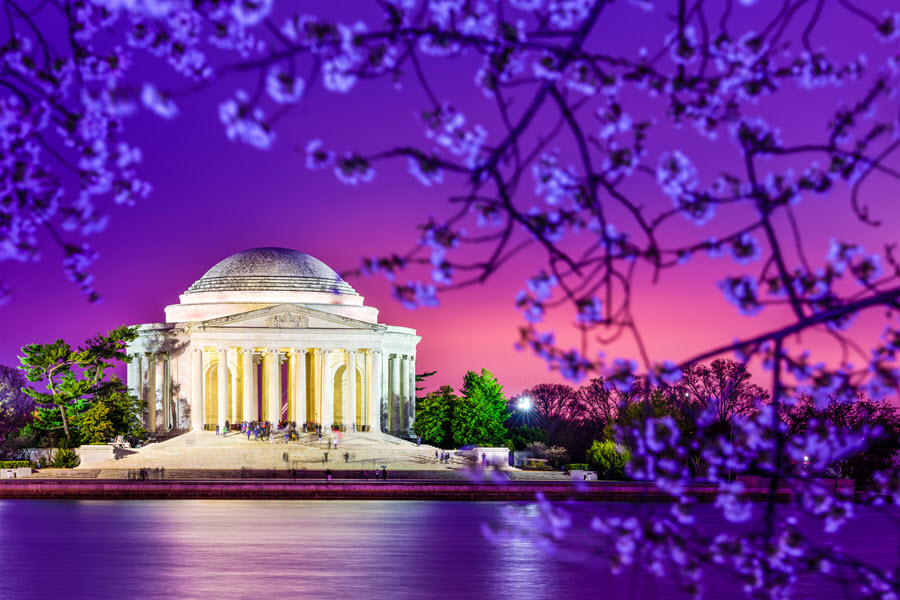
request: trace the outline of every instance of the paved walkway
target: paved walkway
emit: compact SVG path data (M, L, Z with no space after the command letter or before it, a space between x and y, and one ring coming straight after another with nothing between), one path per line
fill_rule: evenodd
M333 445L337 438L331 438L332 446L329 450L329 438L322 438L321 443L315 434L302 433L299 441L285 443L283 437L272 442L248 440L246 435L231 433L223 437L210 432L190 432L160 443L149 444L118 460L82 465L82 469L131 469L148 468L185 469L313 469L352 470L373 469L385 465L391 470L416 470L450 471L465 468L466 461L454 458L449 465L435 460L435 452L440 450L428 445L417 446L413 443L380 433L356 433L343 435L336 450Z

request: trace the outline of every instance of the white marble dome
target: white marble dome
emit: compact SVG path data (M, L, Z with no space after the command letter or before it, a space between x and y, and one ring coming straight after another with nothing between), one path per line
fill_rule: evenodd
M181 295L179 304L166 307L166 323L198 321L227 316L280 304L296 304L371 323L377 323L377 309L365 306L362 297L332 269L320 260L297 250L275 247L264 247L242 251L228 256L209 269Z
M188 294L229 291L285 291L308 292L344 295L357 295L354 289L342 279L335 271L319 260L307 254L295 250L275 247L262 247L239 252L228 257L213 266L184 293Z

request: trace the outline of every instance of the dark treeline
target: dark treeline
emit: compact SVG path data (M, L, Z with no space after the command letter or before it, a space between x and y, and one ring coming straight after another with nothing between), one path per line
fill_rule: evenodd
M569 461L597 466L591 451L597 452L598 441L619 444L620 451L627 451L622 433L643 425L647 418L672 417L683 439L689 440L701 433L706 437L719 436L731 443L741 442L733 438L733 419L754 417L769 401L769 393L754 383L744 365L733 360L720 359L708 364L688 365L677 384L651 386L637 377L629 388L605 378L596 378L579 387L553 383L537 384L509 402L510 416L507 421L510 443L516 450L537 449L539 453L546 447L552 456L564 450ZM782 406L779 413L788 441L795 435L817 428L838 433L869 431L873 442L866 451L840 457L807 457L798 461L795 469L809 468L804 463L828 466L817 469L816 475L853 478L859 489L870 483L875 472L895 469L894 462L900 452L900 416L894 404L873 401L861 396L850 402L840 402L832 396L824 407L818 406L810 396L800 395L792 406ZM704 457L690 451L683 459L693 475L702 477L707 466ZM530 399L530 409L519 406L522 398Z

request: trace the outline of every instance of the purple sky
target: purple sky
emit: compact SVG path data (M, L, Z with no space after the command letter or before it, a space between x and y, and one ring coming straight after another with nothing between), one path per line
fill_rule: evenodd
M179 102L180 116L169 122L143 111L126 121L126 138L143 149L142 175L155 187L150 198L133 207L111 207L109 228L90 240L101 255L93 270L103 302L92 306L65 279L59 267L60 253L48 242L43 260L35 264L0 263L0 277L15 286L16 299L0 310L0 364L16 365L20 346L62 337L74 344L117 325L162 321L163 309L216 262L233 253L258 246L281 246L307 252L339 271L357 266L360 256L407 249L416 241L416 224L447 210L443 200L454 187L423 188L398 164L381 168L371 184L347 188L328 173L306 171L301 149L310 138L321 137L332 148L383 148L399 142L425 142L413 115L425 103L422 94L411 85L397 91L386 81L364 83L350 95L337 95L313 86L300 105L278 123L275 147L265 152L226 140L215 106L243 83L235 77ZM440 308L408 311L391 299L388 285L380 278L349 280L369 305L379 308L381 322L412 327L420 334L418 370L438 370L432 384L459 387L465 370L491 368L510 395L539 382L560 380L540 359L513 349L520 320L512 298L542 256L529 250L486 285L444 295ZM640 278L634 305L655 358L683 359L710 346L769 327L779 321L778 313L757 320L737 316L715 287L715 279L741 270L725 259L698 258L688 268L666 274L656 287L649 286L649 275ZM844 192L798 207L809 254L819 266L831 236L865 240L871 251L898 226L896 213L878 214L886 223L874 235L852 221ZM830 89L831 104L811 104L805 95L789 93L780 101L763 103L758 111L781 123L788 142L810 135L820 138L825 117L845 93L854 98L859 88ZM489 105L473 90L457 96L457 90L471 88L472 62L437 66L437 88L474 119L490 122ZM614 6L609 36L590 43L637 46L663 34L640 23L641 13L623 3ZM833 11L813 41L841 54L855 53L856 41L871 34ZM682 131L671 131L660 141L691 151L701 172L710 172L734 158ZM865 192L875 200L897 193L877 179ZM155 77L166 71L139 57L134 72ZM565 314L552 324L563 339L572 334ZM873 327L862 327L856 335L863 346L870 343ZM646 189L647 202L670 202L658 190ZM633 354L627 341L605 354ZM738 214L723 217L726 224L742 217ZM351 5L337 3L338 11Z

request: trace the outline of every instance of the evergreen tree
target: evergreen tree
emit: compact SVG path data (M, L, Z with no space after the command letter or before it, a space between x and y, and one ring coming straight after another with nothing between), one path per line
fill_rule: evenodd
M454 446L451 425L455 405L458 398L452 387L445 385L417 400L416 411L415 432L427 442L437 446L446 448Z
M454 403L454 409L451 419L451 426L454 442L458 445L483 445L500 446L505 445L506 433L504 422L508 416L507 401L502 392L502 387L490 371L483 368L480 375L470 370L465 376L461 391L462 397Z
M23 390L41 404L54 406L58 409L61 423L66 439L71 441L72 435L69 424L70 408L80 401L93 399L95 395L102 392L108 383L104 379L106 370L116 361L131 362L125 351L126 344L136 338L136 328L121 326L104 335L99 334L87 340L84 347L74 350L61 338L50 344L31 344L21 348L24 354L20 360L30 382L39 382L46 385L47 391L43 392L28 387Z
M144 440L147 434L141 423L142 407L141 401L130 393L125 383L115 377L111 377L108 381L104 382L93 395L93 400L87 405L85 410L74 419L82 443L103 443L118 435L122 435L132 444Z

